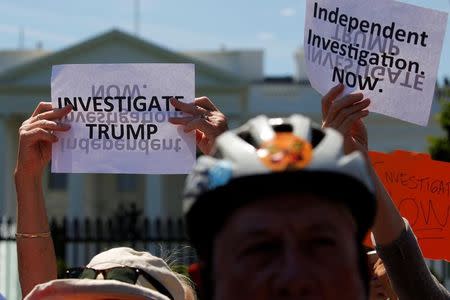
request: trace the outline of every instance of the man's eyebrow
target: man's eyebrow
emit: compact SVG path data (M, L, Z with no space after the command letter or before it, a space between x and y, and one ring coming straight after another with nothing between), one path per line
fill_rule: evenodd
M325 222L326 223L321 222L319 223L312 223L305 226L305 230L310 231L325 232L329 232L336 233L337 231L337 229L335 225L331 223Z
M240 228L237 230L237 234L240 235L250 236L254 237L265 236L275 234L273 233L279 230L277 229L271 228L267 226L261 225L261 226L250 228Z
M261 226L256 226L252 228L238 228L237 234L241 236L247 236L258 237L267 236L275 234L279 231L279 228L275 228L263 225L259 225ZM336 226L328 222L324 223L320 222L321 223L312 223L302 227L299 231L306 232L327 232L336 233L337 231ZM295 230L297 228L292 228Z

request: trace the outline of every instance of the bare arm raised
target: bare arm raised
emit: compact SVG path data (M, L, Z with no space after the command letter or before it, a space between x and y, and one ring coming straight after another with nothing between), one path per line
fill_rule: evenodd
M19 266L19 277L23 296L27 295L36 284L42 283L57 278L56 261L52 239L49 233L49 227L45 205L45 201L42 188L42 180L43 170L49 162L51 157L51 145L58 140L53 131L68 131L70 126L58 123L58 119L62 118L71 111L71 106L60 109L53 109L51 103L41 102L37 107L30 118L23 123L19 130L19 145L16 168L14 173L17 196L17 246Z
M344 85L337 85L328 92L322 99L323 127L330 127L340 131L344 138L345 153L349 153L356 150L361 151L367 158L368 152L368 138L367 131L362 119L369 114L367 108L370 103L370 99L365 99L361 93L351 94L341 97L340 96L344 89ZM399 237L405 226L402 218L387 192L372 167L369 165L370 172L376 184L377 202L377 212L374 227L372 228L377 244L386 244L390 243Z
M377 245L377 251L383 261L396 293L400 299L450 299L450 294L431 274L425 263L424 259L416 239L411 229L407 223L401 216L388 193L370 163L368 168L376 185L377 213L372 231ZM368 115L367 107L371 101L362 100L363 94L352 94L339 97L343 90L343 86L339 85L330 90L328 94L324 96L322 101L323 119L323 126L337 129L344 135L345 143L345 149L347 153L358 150L368 156L368 136L362 118Z

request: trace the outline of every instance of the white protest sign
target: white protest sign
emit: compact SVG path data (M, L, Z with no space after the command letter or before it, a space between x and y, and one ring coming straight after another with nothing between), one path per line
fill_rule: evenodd
M427 125L433 99L438 67L447 21L447 13L389 0L307 0L304 47L307 73L312 86L323 95L340 81L347 86L345 93L357 90L363 91L364 95L372 100L369 110L424 126Z
M53 66L51 84L52 103L54 107L62 107L69 104L73 105L73 111L61 121L71 124L71 128L68 132L58 133L59 141L52 146L52 172L83 173L125 173L148 174L176 174L189 173L195 162L196 149L194 133L184 133L183 129L168 123L169 116L182 116L181 112L176 111L168 100L173 97L185 102L193 102L195 93L195 68L193 64L88 64L84 65L61 65Z

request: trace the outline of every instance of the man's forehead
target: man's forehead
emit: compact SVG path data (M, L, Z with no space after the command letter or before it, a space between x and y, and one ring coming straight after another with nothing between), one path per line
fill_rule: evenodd
M320 210L325 213L338 211L340 212L345 211L349 212L348 208L341 203L341 202L334 199L329 199L319 195L311 194L284 194L280 194L267 196L262 196L259 198L236 210L234 214L245 214L249 216L269 215L277 216L281 215L286 216L292 214L309 214L311 211Z
M234 231L241 233L257 234L280 227L293 226L292 228L318 231L325 230L333 231L338 224L354 224L354 221L348 209L343 205L334 203L327 199L312 195L305 196L301 199L293 195L284 195L263 199L260 201L256 201L235 211L227 225L234 227Z
M281 230L285 230L300 231L312 234L313 233L335 233L338 231L335 223L328 220L324 220L323 222L304 222L306 223L298 222L293 222L286 224L288 222L280 223L267 222L255 223L250 223L246 226L237 227L236 233L247 236L252 236L256 237L279 232Z

